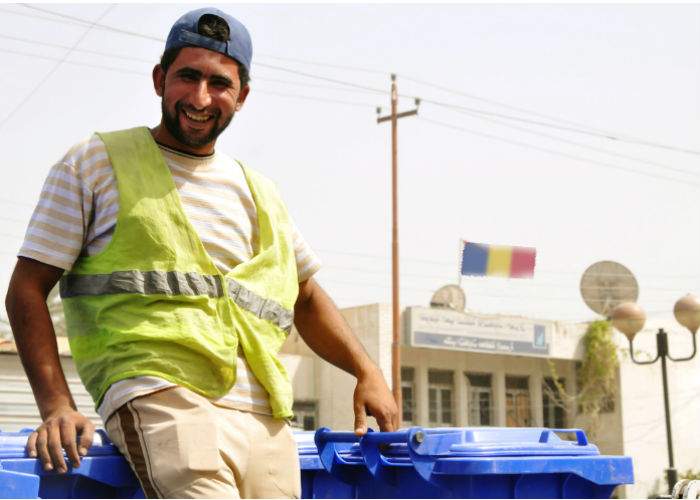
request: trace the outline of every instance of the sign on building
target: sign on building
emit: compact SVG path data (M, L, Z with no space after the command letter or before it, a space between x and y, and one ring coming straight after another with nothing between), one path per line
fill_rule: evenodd
M466 313L443 309L419 307L409 307L407 313L406 340L410 346L441 349L537 356L549 356L555 326L553 322L503 316Z

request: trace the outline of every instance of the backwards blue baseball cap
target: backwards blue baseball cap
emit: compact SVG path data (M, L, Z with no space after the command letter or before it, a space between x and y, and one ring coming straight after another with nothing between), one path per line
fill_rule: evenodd
M252 59L252 43L249 33L243 24L231 16L215 8L201 8L186 13L175 22L170 31L165 46L165 50L186 47L201 47L221 53L234 59L249 71ZM198 27L201 17L208 14L220 17L229 25L229 39L224 42L199 34Z

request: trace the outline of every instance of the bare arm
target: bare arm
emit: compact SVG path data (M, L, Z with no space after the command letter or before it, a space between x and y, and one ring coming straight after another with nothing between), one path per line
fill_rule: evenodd
M312 278L300 284L300 292L295 307L295 324L302 337L312 350L326 360L357 378L357 384L354 395L355 433L364 434L367 429L366 419L367 409L375 417L382 431L392 431L398 428L398 412L395 402L380 370L367 354L328 295Z
M56 469L59 473L67 470L63 454L64 448L74 466L79 466L81 455L85 455L92 442L94 427L90 421L78 412L70 392L60 363L55 333L46 302L46 298L63 273L62 269L30 259L20 257L13 272L5 302L19 355L32 388L43 423L28 439L27 450L30 456L39 456L46 470ZM79 451L76 442L77 433L82 431Z

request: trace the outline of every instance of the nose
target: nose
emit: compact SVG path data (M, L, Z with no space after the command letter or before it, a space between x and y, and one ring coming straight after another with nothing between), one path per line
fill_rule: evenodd
M209 106L212 101L211 96L208 90L208 84L206 80L201 80L198 84L192 95L192 100L191 104L198 109L203 109Z

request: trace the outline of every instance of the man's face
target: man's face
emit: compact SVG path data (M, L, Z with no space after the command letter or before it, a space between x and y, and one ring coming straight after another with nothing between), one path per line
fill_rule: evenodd
M212 151L216 138L227 127L234 115L241 108L249 90L249 86L241 89L237 62L223 54L202 48L187 47L182 49L165 74L160 66L156 66L153 75L156 92L162 99L162 123L168 133L180 149L197 154L207 154Z

